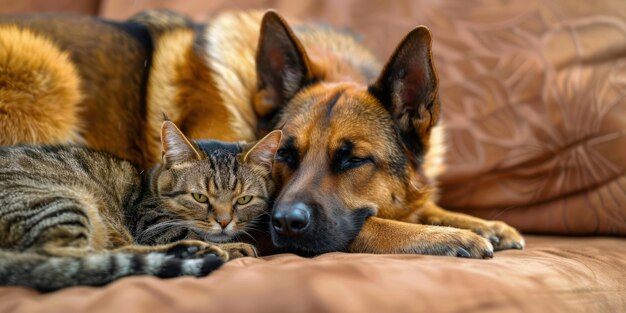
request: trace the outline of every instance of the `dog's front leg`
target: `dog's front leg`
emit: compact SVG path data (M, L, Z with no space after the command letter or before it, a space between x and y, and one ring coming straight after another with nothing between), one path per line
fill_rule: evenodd
M485 220L460 213L450 212L440 207L433 203L428 203L403 220L407 222L422 224L444 226L448 226L470 230L483 237L490 240L496 250L513 249L522 249L525 243L523 238L517 230L505 223L500 221L491 221Z
M413 224L374 217L370 217L365 222L360 232L350 245L349 251L356 253L397 254L416 254L439 255L479 258L489 258L493 256L493 248L490 242L484 238L470 231L463 229L448 227Z

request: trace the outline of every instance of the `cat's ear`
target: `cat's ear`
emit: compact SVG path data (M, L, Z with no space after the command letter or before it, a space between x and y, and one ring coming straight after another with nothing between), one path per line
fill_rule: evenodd
M162 161L166 168L179 163L197 160L201 160L201 156L194 146L176 126L172 121L165 121L162 125L161 137L162 147Z
M419 138L429 138L430 130L437 122L439 118L440 106L438 98L438 81L432 59L430 31L426 27L420 26L409 33L398 46L386 65L377 81L367 90L376 97L389 112L396 121L403 139L409 148L416 154L421 153Z
M268 134L262 139L255 144L245 155L244 162L248 163L255 164L265 167L270 173L271 171L273 162L275 154L279 147L282 136L282 131L278 130L274 130Z
M274 11L269 10L264 16L261 23L261 28L256 57L256 67L258 83L258 91L255 101L255 109L260 116L264 116L277 110L288 102L306 82L312 79L310 62L302 45L284 19Z

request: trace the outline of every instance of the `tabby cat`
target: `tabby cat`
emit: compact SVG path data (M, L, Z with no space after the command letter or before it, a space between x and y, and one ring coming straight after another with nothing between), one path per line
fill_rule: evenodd
M228 151L203 151L185 138L172 122L166 121L162 127L162 162L149 171L141 172L128 162L84 147L60 146L21 146L0 148L0 284L32 287L41 290L52 290L75 285L102 285L124 276L144 274L166 277L185 275L198 276L206 275L230 258L256 255L255 247L245 243L232 243L265 214L269 198L274 188L270 176L273 157L281 138L280 130L269 134L246 152L239 155Z

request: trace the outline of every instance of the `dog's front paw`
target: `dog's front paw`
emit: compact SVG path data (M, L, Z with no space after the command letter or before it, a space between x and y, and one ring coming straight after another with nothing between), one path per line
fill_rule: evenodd
M219 246L222 250L226 252L230 260L243 257L257 257L258 255L256 250L254 246L246 243L227 243L223 244L219 244Z
M228 253L222 249L217 245L197 240L183 240L176 242L172 243L165 252L166 254L175 256L176 258L183 259L191 259L202 258L209 255L214 255L221 258L222 260L227 261L229 258Z
M489 240L493 245L495 250L516 249L523 249L525 245L525 242L522 236L516 229L501 221L486 221L486 222L471 229L477 234Z
M491 243L484 238L470 231L452 228L448 228L445 235L438 238L434 241L427 243L424 248L426 248L425 254L436 255L454 256L458 257L483 259L488 258L492 258L494 249Z

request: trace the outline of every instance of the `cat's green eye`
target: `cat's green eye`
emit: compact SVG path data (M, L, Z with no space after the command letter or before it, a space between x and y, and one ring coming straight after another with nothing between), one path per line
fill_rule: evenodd
M236 203L240 205L244 205L248 203L252 200L252 196L243 196L239 198L238 198L236 202Z
M207 195L206 197L205 195L198 193L192 193L193 199L200 203L207 203L208 201Z

